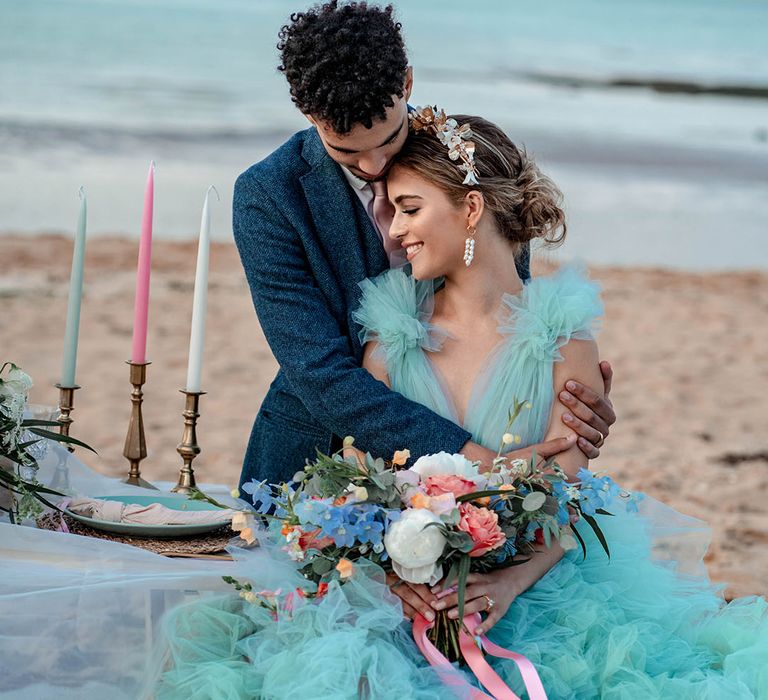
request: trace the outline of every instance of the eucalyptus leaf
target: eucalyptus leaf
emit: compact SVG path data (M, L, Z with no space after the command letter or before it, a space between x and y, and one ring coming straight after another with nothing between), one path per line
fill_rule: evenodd
M542 508L543 512L550 516L554 516L558 513L559 509L559 503L557 499L551 495L547 495L544 504Z
M317 556L312 562L312 568L313 572L319 576L322 576L328 573L333 568L333 564L328 558Z
M455 508L448 514L444 514L440 516L441 520L447 525L456 526L460 521L460 514L459 509Z
M446 539L450 547L464 553L469 553L474 547L474 542L469 534L464 532L448 531L446 533Z
M524 510L531 512L539 510L544 504L546 500L546 494L539 491L533 491L525 496L522 506Z
M379 474L379 480L384 486L386 488L393 486L395 483L395 473L388 471L386 471Z

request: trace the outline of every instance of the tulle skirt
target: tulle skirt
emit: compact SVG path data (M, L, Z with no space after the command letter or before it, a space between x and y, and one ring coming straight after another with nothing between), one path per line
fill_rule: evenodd
M588 551L585 559L579 549L568 553L550 572L517 600L488 636L496 643L523 654L535 664L549 698L631 700L655 698L702 700L768 698L768 606L763 598L751 597L725 604L718 588L710 584L701 562L709 532L702 524L647 498L640 515L623 513L599 518L611 551L609 560L589 528L580 527ZM415 647L396 598L387 589L379 569L362 569L344 586L333 585L324 600L304 602L290 614L279 612L277 620L268 612L231 595L176 608L165 620L164 634L166 671L161 672L156 695L161 700L189 698L447 698L460 693L447 687L428 666ZM524 689L513 662L493 659L492 665L516 693L524 697ZM260 583L259 570L280 554L267 548L252 560L251 580ZM297 581L284 579L284 592Z
M331 585L327 595L318 601L297 599L292 612L281 611L277 616L240 598L221 578L227 575L252 582L254 589L291 591L306 583L277 544L234 551L234 563L170 560L125 545L0 524L0 699L109 697L202 700L329 698L451 698L462 694L446 686L417 650L397 599L387 588L380 568L361 565L346 585ZM702 561L709 533L703 525L647 498L640 513L598 517L612 553L609 560L588 528L580 527L589 553L573 550L515 602L488 635L494 642L527 656L536 666L550 700L677 698L695 700L768 698L768 606L763 598L751 597L724 604L720 589L708 582ZM525 698L518 672L510 661L489 660L516 693Z

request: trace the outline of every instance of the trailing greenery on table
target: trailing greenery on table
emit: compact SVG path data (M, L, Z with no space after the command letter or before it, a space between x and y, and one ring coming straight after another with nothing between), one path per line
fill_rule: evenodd
M37 517L43 512L44 507L57 508L48 497L65 495L41 485L36 478L39 467L39 460L43 458L47 449L45 439L76 445L94 451L90 446L74 438L62 435L48 428L59 427L59 422L23 417L27 408L28 393L33 384L31 377L13 363L7 362L0 367L0 457L10 461L10 469L0 468L0 496L3 491L9 492L10 498L7 504L0 503L0 512L7 513L11 523L17 523L24 519Z

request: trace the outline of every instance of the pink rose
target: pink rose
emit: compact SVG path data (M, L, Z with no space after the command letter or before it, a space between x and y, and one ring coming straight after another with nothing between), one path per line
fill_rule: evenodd
M476 492L478 487L474 482L457 475L445 474L438 474L428 477L424 482L424 487L429 496L439 496L445 494L452 494L456 497Z
M491 550L499 547L505 543L506 537L498 525L498 517L496 513L486 508L473 506L469 503L462 503L459 507L460 516L459 529L469 534L474 543L474 547L469 553L469 557L479 557Z

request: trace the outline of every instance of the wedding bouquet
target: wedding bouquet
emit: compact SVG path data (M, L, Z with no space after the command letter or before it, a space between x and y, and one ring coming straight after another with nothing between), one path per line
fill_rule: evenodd
M519 440L506 432L491 471L481 472L478 465L457 454L440 453L421 457L409 468L403 468L410 456L407 450L397 452L389 462L368 455L321 454L294 477L294 484L270 485L253 481L243 485L260 515L273 520L272 532L284 541L284 550L297 563L305 577L319 585L312 595L322 596L331 580L344 581L355 575L356 563L365 558L409 583L458 585L459 619L449 619L446 612L439 613L430 635L434 644L448 659L460 661L459 634L464 612L466 582L469 572L486 572L527 562L539 543L549 546L556 541L566 550L580 547L586 556L586 545L573 523L584 519L609 557L609 547L594 516L611 514L605 509L620 495L633 507L635 497L623 491L608 477L581 470L576 481L569 482L566 475L551 458L537 465L536 459L508 461L502 454L504 447ZM276 596L271 592L254 593L249 585L230 579L244 597L276 611ZM244 516L234 525L248 541L255 537ZM516 401L509 417L508 430L526 404ZM344 445L350 449L354 441L347 438Z

